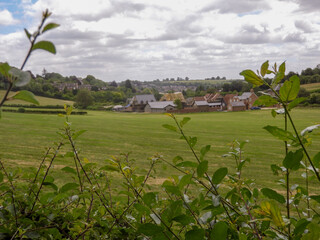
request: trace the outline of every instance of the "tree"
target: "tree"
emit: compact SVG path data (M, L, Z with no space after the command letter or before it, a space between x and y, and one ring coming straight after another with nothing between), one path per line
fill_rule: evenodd
M86 89L80 89L76 96L76 105L80 107L85 109L93 103L93 97L91 95L90 91Z
M180 99L176 99L175 98L174 103L177 107L177 109L180 109L178 110L182 109L182 103Z
M128 78L125 82L125 88L132 89L133 89L131 82Z

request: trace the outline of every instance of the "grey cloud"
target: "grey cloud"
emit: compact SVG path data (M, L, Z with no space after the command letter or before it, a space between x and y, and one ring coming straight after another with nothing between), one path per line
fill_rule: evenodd
M301 43L305 42L305 38L299 33L292 33L288 34L288 35L284 37L283 42L288 42Z
M207 6L200 10L202 12L206 12L218 10L221 13L237 13L239 14L244 13L248 13L260 10L270 9L269 3L268 5L267 2L263 0L249 0L245 1L235 0L227 0L229 1L223 0L219 0L214 3Z
M299 29L300 30L301 30L306 33L311 33L313 32L313 28L312 28L311 24L308 23L308 22L301 20L296 20L295 23L295 27Z
M310 12L316 12L320 10L320 1L316 0L283 0L286 1L294 2L298 4L299 4L299 10L297 11Z

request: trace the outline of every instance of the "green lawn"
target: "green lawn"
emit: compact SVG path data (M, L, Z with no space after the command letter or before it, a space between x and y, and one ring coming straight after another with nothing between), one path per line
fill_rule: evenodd
M310 83L312 84L307 84L301 85L301 87L306 89L308 91L314 91L320 89L320 83Z
M36 98L39 102L40 105L62 105L66 104L69 105L73 105L74 102L73 101L57 99L44 97L38 96L36 96ZM18 100L11 100L4 103L7 104L20 104L27 105L31 103L29 103L24 101ZM1 100L5 93L5 91L4 90L0 90L0 98ZM14 92L10 92L9 97L15 94L14 93Z
M166 159L171 161L175 155L180 155L186 160L194 160L185 142L179 139L179 135L162 127L163 124L173 124L173 120L166 115L104 112L89 111L87 116L71 116L72 127L77 130L88 130L76 141L82 158L86 157L91 161L101 164L113 155L118 157L120 153L131 153L131 157L136 159L136 167L142 173L148 164L148 158L157 153L162 155ZM259 186L274 184L275 177L271 174L270 163L281 163L284 155L283 144L280 140L275 139L263 129L263 126L270 125L283 126L282 117L272 118L269 110L260 110L262 111L201 113L176 116L180 119L186 116L191 117L191 121L184 127L186 135L198 137L197 151L206 144L212 145L212 149L207 156L211 173L219 166L228 166L230 170L234 170L234 161L230 158L221 157L230 150L227 144L236 139L241 141L246 140L250 141L245 148L245 156L250 158L251 162L245 170L244 176L257 179ZM53 115L44 115L24 114L4 112L0 121L0 157L6 165L26 167L38 165L46 147L51 146L53 142L59 141L59 137L56 133L64 124L64 118ZM293 117L297 124L299 131L308 126L320 123L320 109L298 109L293 111ZM67 165L72 165L73 159L57 159L54 170L62 180L65 176L58 169ZM176 172L169 167L159 164L157 170L157 176L162 179ZM316 134L311 134L313 141L310 151L312 156L319 150L320 142L320 136ZM65 151L70 151L65 147Z

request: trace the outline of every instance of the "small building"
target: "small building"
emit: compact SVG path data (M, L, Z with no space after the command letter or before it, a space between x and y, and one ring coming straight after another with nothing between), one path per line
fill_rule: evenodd
M252 108L254 103L258 98L258 97L253 91L253 89L252 88L250 92L245 92L240 96L238 96L234 97L234 100L238 102L240 102L240 101L244 103L247 110L251 108L251 106Z
M150 102L146 105L144 110L145 112L160 113L164 113L170 111L176 110L177 108L173 101L159 101L157 102Z
M166 93L161 97L160 101L173 101L173 102L177 99L178 99L182 102L181 103L185 104L186 102L186 101L182 93L183 92L175 92L173 93Z
M192 106L193 108L198 109L200 110L198 111L207 111L209 110L209 106L208 102L204 100L205 101L194 101L193 105Z
M230 102L230 103L227 108L229 112L230 111L244 111L246 110L246 106L244 102L240 101L236 102Z
M144 110L147 104L151 102L156 102L156 100L153 94L149 94L145 95L137 95L133 97L129 105L131 106L132 111L137 112L144 112Z

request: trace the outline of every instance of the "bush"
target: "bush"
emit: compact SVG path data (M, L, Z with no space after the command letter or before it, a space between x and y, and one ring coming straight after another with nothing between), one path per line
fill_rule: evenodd
M17 111L17 112L22 113L24 113L26 111L25 108L21 107L19 107Z

